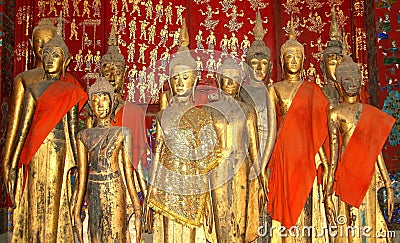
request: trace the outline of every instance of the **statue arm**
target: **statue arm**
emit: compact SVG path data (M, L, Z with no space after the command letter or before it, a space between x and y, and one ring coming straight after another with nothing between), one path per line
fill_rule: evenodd
M68 129L70 141L73 154L75 163L77 163L78 159L77 143L76 138L79 129L78 118L78 108L76 104L75 106L73 106L67 114L68 128L70 129Z
M123 160L124 170L126 181L128 191L130 195L131 200L133 203L135 215L136 240L136 242L141 242L141 226L142 226L141 222L142 218L141 207L140 201L136 189L133 176L134 170L133 165L131 160L132 156L132 136L129 130L124 135L123 151L122 156L123 154Z
M83 231L82 227L83 227L80 214L81 214L81 209L83 202L87 185L88 173L88 153L78 133L77 143L78 161L78 176L75 187L77 197L76 199L76 203L73 210L74 220L74 224L78 237L79 243L83 243Z
M323 146L322 145L318 152L320 158L322 163L323 169L323 175L322 188L324 189L326 187L328 178L329 168L328 159L325 150Z
M263 172L267 166L274 147L275 141L276 140L277 128L276 113L274 103L269 90L267 90L266 102L268 115L267 120L268 118L268 136L266 145L262 159L263 159L262 164L261 162Z
M4 181L7 182L9 179L11 164L12 157L14 153L13 149L16 142L21 118L22 114L24 99L24 93L25 95L24 87L22 81L22 75L18 75L13 82L13 88L11 106L9 117L9 122L7 128L7 133L6 140L4 148L3 163L3 173ZM10 189L6 183L7 191L11 196Z
M329 135L330 141L331 159L331 163L328 170L328 174L327 183L325 191L325 205L328 222L332 225L335 225L336 214L335 207L333 201L333 190L335 178L335 173L337 168L339 156L339 144L340 142L339 135L338 118L336 113L333 109L329 113L328 121Z
M388 222L392 221L391 220L394 209L394 198L393 187L391 186L391 182L385 163L381 152L380 151L377 161L379 170L384 182L387 193L387 202L388 218Z
M22 114L20 124L20 129L17 138L15 142L15 149L13 155L11 159L11 165L9 177L7 184L7 187L9 191L11 199L14 205L14 189L16 181L16 172L21 153L25 143L33 118L36 106L36 102L31 93L28 90L25 94L24 99L25 100Z
M151 194L153 189L154 179L157 173L158 164L161 159L161 153L164 141L163 142L163 137L161 127L159 121L159 117L157 117L156 128L155 148L155 152L151 165L149 172L149 182L147 195L145 200L145 204L147 204L147 202ZM151 231L152 233L152 228L153 220L152 213L148 205L145 205L144 208L145 211L143 215L144 215L145 219L145 231L150 233Z

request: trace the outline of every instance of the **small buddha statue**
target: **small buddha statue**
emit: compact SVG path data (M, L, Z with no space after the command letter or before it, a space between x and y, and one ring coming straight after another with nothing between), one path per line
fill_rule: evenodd
M328 119L331 154L331 160L326 191L326 212L328 221L332 225L349 225L357 228L370 227L368 233L372 236L382 236L375 242L390 242L387 225L379 206L377 192L382 186L386 187L388 220L390 222L394 208L394 195L389 176L381 152L383 146L393 126L395 119L382 111L372 106L358 102L362 78L359 65L353 61L349 55L346 39L344 40L342 61L336 68L335 75L340 86L343 103L330 110ZM356 235L351 235L340 242L362 242L363 238ZM345 222L336 222L336 216L344 212ZM341 202L341 208L335 207L334 202L337 196Z
M139 198L137 193L133 175L134 171L132 160L132 135L129 128L116 126L112 126L112 118L117 106L115 98L114 87L110 85L106 78L100 78L89 88L89 104L93 112L94 118L94 127L85 129L79 132L77 136L78 162L78 178L76 187L77 193L77 200L74 211L75 226L77 230L79 243L83 243L82 225L81 216L81 210L86 190L87 194L90 238L90 242L130 242L128 230L129 217L126 210L127 198L126 191L128 191L130 199L133 203L135 214L136 242L141 242L141 207Z
M76 166L77 154L75 138L78 130L78 112L86 101L87 96L76 79L65 72L71 58L63 39L57 33L48 43L44 44L42 58L44 74L41 81L30 83L25 90L24 106L14 151L11 163L11 170L16 170L17 167L22 167L24 171L17 179L17 189L15 197L20 199L16 206L13 217L14 226L12 242L74 242L74 237L72 227L70 203L70 169Z

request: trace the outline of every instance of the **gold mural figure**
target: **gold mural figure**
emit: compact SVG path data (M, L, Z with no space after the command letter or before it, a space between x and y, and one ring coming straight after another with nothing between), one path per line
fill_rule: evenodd
M88 0L84 0L83 4L83 8L82 19L86 13L87 14L87 18L90 18L90 13L89 2Z
M79 10L79 6L78 6L80 2L80 0L73 0L73 7L74 9L73 16L77 16L80 17Z
M75 56L76 65L74 69L74 71L82 71L83 59L82 51L81 48Z
M117 102L114 98L114 87L110 84L106 78L99 78L89 89L89 105L93 111L94 119L94 127L85 129L78 133L77 138L78 160L78 178L76 187L77 193L77 201L75 205L74 212L75 226L77 230L79 243L84 243L83 239L81 217L81 209L87 189L87 194L90 238L90 242L130 242L128 226L129 218L126 211L126 188L133 204L135 215L136 242L141 242L141 208L134 180L134 169L132 163L132 135L129 128L116 126L112 126L111 121L113 118Z
M14 221L13 242L72 242L74 238L72 228L70 202L71 198L70 185L70 169L76 166L77 155L75 138L78 127L78 111L86 100L87 96L77 80L71 74L65 73L70 60L68 49L60 35L55 35L51 40L43 46L43 53L42 57L45 74L42 81L30 83L25 92L24 108L19 131L12 160L12 168L16 168L18 164L24 168L25 173L19 175L16 198L20 199L14 213Z
M69 37L69 40L73 40L72 39L75 35L75 40L78 40L78 30L77 32L78 27L77 27L75 19L73 19L70 25L71 31L71 33Z
M172 4L170 1L165 9L165 23L168 24L172 25L172 19L173 13Z
M184 7L181 5L177 6L175 6L176 10L176 14L177 18L176 23L178 25L182 25L183 23L183 18L182 14L186 8L187 7Z

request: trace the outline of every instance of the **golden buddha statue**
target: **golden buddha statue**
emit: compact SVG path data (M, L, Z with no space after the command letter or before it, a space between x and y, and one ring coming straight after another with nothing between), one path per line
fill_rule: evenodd
M320 188L316 184L317 169L322 161L324 169L324 177L327 177L327 160L322 146L328 134L327 121L327 114L329 107L328 101L318 86L313 83L303 80L301 75L303 70L304 54L304 46L297 41L293 29L293 23L291 19L289 38L281 47L280 57L283 75L283 81L275 83L268 88L278 116L279 128L277 139L271 157L269 165L271 172L269 181L268 206L268 212L274 221L275 231L267 233L274 233L273 237L282 237L283 241L308 242L312 236L304 237L300 234L293 238L286 234L276 236L280 233L276 226L278 221L287 229L293 226L314 226L318 229L319 225L323 225L321 212L322 196L318 197Z
M77 150L75 139L78 127L77 113L86 101L87 96L76 79L65 73L67 67L71 59L68 49L60 35L55 35L50 42L44 44L42 59L45 74L42 81L31 83L26 87L23 111L18 136L13 153L10 170L14 171L19 166L23 168L25 172L18 175L16 198L20 199L16 206L13 219L14 226L12 242L74 242L71 218L70 201L70 169L76 166Z
M194 106L192 101L194 89L197 82L196 63L188 50L189 39L185 23L183 23L178 52L171 59L169 66L170 77L169 82L172 97L166 108L157 113L155 153L150 174L150 184L146 204L158 213L155 217L155 223L153 241L158 242L205 242L204 231L201 227L203 223L207 202L209 198L208 178L206 174L215 163L212 159L216 137L210 115L207 111ZM150 212L147 208L146 218Z
M257 119L259 147L258 151L259 155L259 160L262 170L262 177L266 182L268 179L268 174L266 167L274 145L276 136L276 118L275 109L269 95L266 84L269 80L273 65L271 58L271 54L270 50L265 44L263 40L265 33L262 23L260 13L258 10L255 25L253 29L255 40L247 51L246 62L248 70L248 84L241 89L240 97L242 101L253 106L257 114ZM263 226L270 223L264 203L262 203L260 210L262 214L260 220L260 225ZM260 237L257 242L262 242L267 240L268 235L265 237Z
M136 189L133 175L134 171L132 160L132 135L129 128L116 126L112 126L112 118L117 104L115 98L114 87L110 85L106 78L100 78L89 88L89 104L93 110L94 120L94 127L79 132L77 136L78 162L78 178L76 187L77 191L77 202L74 209L75 226L77 230L79 242L83 243L81 215L81 209L87 187L87 192L90 238L90 242L130 242L128 227L129 217L126 210L126 188L133 203L135 214L136 242L141 242L141 207L139 198Z
M340 101L340 86L336 80L335 71L337 66L340 62L342 57L342 47L341 36L336 16L335 5L332 8L332 17L329 35L330 40L326 49L324 50L320 67L323 73L326 86L323 87L322 90L328 99L330 103L330 108L336 107Z
M228 59L218 68L217 84L219 91L219 101L213 102L208 104L204 108L210 112L218 140L219 145L215 155L218 161L218 167L212 171L210 184L212 188L211 197L217 242L252 242L258 237L257 230L259 226L259 188L262 192L267 185L259 185L263 182L257 178L251 178L250 172L253 170L261 174L258 161L258 147L257 116L254 108L250 105L238 100L239 93L244 76L244 72L239 65L232 59Z
M16 76L13 82L13 89L10 113L9 117L11 118L9 121L3 157L3 177L6 184L7 190L12 200L14 199L14 185L16 177L16 171L10 170L11 166L11 162L18 133L20 129L19 125L21 120L23 107L24 107L24 95L27 88L30 84L42 81L44 74L42 59L43 45L50 41L58 31L50 19L42 19L33 30L32 37L30 41L34 53L36 66L34 69L28 70L21 73ZM15 206L15 202L13 201L13 206Z
M344 40L343 52L344 56L337 68L335 74L340 86L344 102L331 110L328 118L331 153L331 161L326 192L326 198L327 218L330 224L339 226L346 225L361 229L369 227L367 234L360 235L360 232L347 232L346 239L339 242L365 242L365 238L372 238L376 242L390 242L387 226L379 207L377 196L378 189L385 186L387 194L387 209L390 222L394 207L394 197L390 179L382 156L381 151L394 123L395 119L382 111L372 106L358 102L362 78L359 65L354 63L349 55L346 40ZM339 205L345 209L335 207L334 202L336 195L343 202ZM343 211L345 211L345 215L340 215ZM343 222L339 222L339 218L343 219ZM380 121L377 125L374 121Z

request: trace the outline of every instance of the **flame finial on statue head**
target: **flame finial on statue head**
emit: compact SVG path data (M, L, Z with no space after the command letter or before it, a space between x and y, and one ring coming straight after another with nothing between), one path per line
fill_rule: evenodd
M196 62L194 58L192 56L190 52L188 47L190 42L189 40L189 36L187 28L185 19L183 19L180 35L179 40L179 47L177 53L173 54L169 64L169 70L171 71L174 66L178 65L182 65L190 67L192 70L196 70Z
M184 18L182 22L182 25L179 38L179 47L178 52L181 51L188 50L188 47L190 43L189 36L186 24L186 19Z
M339 26L336 15L335 6L333 6L332 9L332 18L330 28L329 36L331 41L338 40L340 40L341 35L340 33Z
M61 10L60 13L59 17L57 21L57 33L60 37L64 38L63 33L63 15Z
M261 17L260 13L258 10L254 28L253 29L255 39L248 50L246 56L246 62L248 63L254 58L256 58L256 56L260 56L257 58L270 58L271 54L270 50L266 45L263 40L266 33L264 29L263 29Z
M258 9L254 28L253 29L254 36L255 40L263 40L264 37L266 33L264 29L263 30L261 15L260 16L260 12Z
M113 62L118 62L124 65L125 67L125 59L123 55L122 55L118 46L118 42L115 34L115 30L116 29L112 28L108 39L108 50L106 54L102 56L101 60L102 66L106 63Z
M347 39L347 35L343 30L343 47L342 52L343 56L349 56L351 55L350 50L350 49Z
M295 31L294 33L293 19L293 15L291 15L289 32L288 35L288 39L281 47L281 58L283 54L284 55L289 48L296 48L301 49L304 55L304 47L301 43L297 41Z

